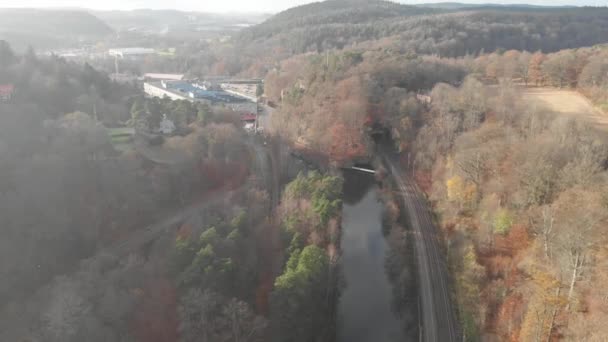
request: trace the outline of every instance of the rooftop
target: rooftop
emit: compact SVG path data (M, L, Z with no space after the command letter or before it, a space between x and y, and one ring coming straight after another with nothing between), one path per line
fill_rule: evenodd
M11 94L13 91L14 93L14 86L11 84L0 84L0 94Z
M154 54L155 50L150 48L134 47L130 48L117 48L109 49L108 53L111 55L135 55Z
M143 75L146 78L162 80L181 80L185 77L184 76L183 74L175 74L155 73L147 73Z
M169 81L153 82L148 82L153 86L166 89L167 90L182 96L187 96L194 99L202 99L217 102L234 103L247 102L247 100L241 97L230 94L224 91L204 90L187 81L175 81L167 80Z

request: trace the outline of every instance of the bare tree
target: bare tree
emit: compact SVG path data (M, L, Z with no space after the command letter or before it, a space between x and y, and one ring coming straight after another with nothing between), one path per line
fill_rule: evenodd
M600 230L601 224L608 217L608 213L602 203L600 193L576 188L562 193L554 205L559 216L555 219L556 248L553 257L563 271L569 274L568 296L569 306L575 291L576 284L583 274L585 268L591 260L592 252L601 243L603 238Z
M223 309L223 314L228 318L230 327L231 335L230 341L235 342L251 342L258 341L267 325L266 320L261 317L257 316L252 312L247 304L234 298L233 297Z
M51 299L43 315L44 327L45 335L50 339L56 341L70 341L77 333L82 323L84 316L90 312L91 308L90 304L79 294L79 290L75 284L67 279L59 280L53 290Z
M555 209L550 205L545 205L539 208L540 212L540 219L535 220L532 225L535 229L535 234L542 239L543 250L546 258L551 258L551 245L553 242L555 236L555 232L554 228L555 224Z

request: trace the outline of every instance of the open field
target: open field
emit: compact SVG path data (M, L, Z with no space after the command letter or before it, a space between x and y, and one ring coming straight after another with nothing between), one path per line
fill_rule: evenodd
M587 122L591 123L594 127L603 131L608 132L608 114L595 107L587 98L575 91L552 88L528 88L523 91L526 100L533 104L539 105L547 108L556 113L570 116L580 118Z

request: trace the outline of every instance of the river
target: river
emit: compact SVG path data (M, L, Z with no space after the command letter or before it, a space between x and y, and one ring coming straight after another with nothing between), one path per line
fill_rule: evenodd
M385 261L390 250L382 231L382 221L383 205L378 198L376 185L372 176L350 171L344 173L345 180L341 246L342 252L340 265L345 285L342 291L338 307L338 342L384 342L417 340L416 336L406 336L404 319L394 311L395 301L393 297L393 287L386 272Z

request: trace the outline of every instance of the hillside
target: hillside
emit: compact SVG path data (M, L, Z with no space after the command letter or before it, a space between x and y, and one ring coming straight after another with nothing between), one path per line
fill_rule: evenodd
M531 51L541 50L547 52L592 45L608 41L608 9L604 8L483 7L445 10L410 6L380 1L369 2L342 0L332 0L321 3L315 3L294 8L278 14L265 22L242 32L238 41L257 48L264 46L267 51L277 48L292 54L346 47L355 43L390 37L389 47L401 50L412 50L420 53L447 56L459 56L500 49L521 49Z
M474 4L454 2L443 2L439 3L431 3L415 4L416 7L431 8L450 10L474 9L483 8L488 8L519 9L538 9L561 8L574 8L577 6L563 6L541 5L534 5L522 3L520 4L494 4L490 3L482 4Z
M75 41L101 38L114 32L108 25L96 17L83 11L63 10L14 9L0 9L0 39L7 40L16 50L22 50L30 45L38 49L61 46L66 46Z
M90 12L105 22L114 29L118 31L123 30L134 30L152 32L177 31L198 31L208 28L230 28L234 29L241 26L258 24L269 16L263 14L241 15L236 14L234 15L197 12L186 12L175 10L157 10L141 9L130 11L96 11Z
M369 1L361 0L330 0L322 2L317 2L292 8L278 14L243 33L242 39L254 39L265 38L284 33L285 31L312 29L319 30L325 27L335 27L347 24L355 25L380 21L388 19L403 18L408 16L434 13L438 10L403 5L391 2L378 0Z

